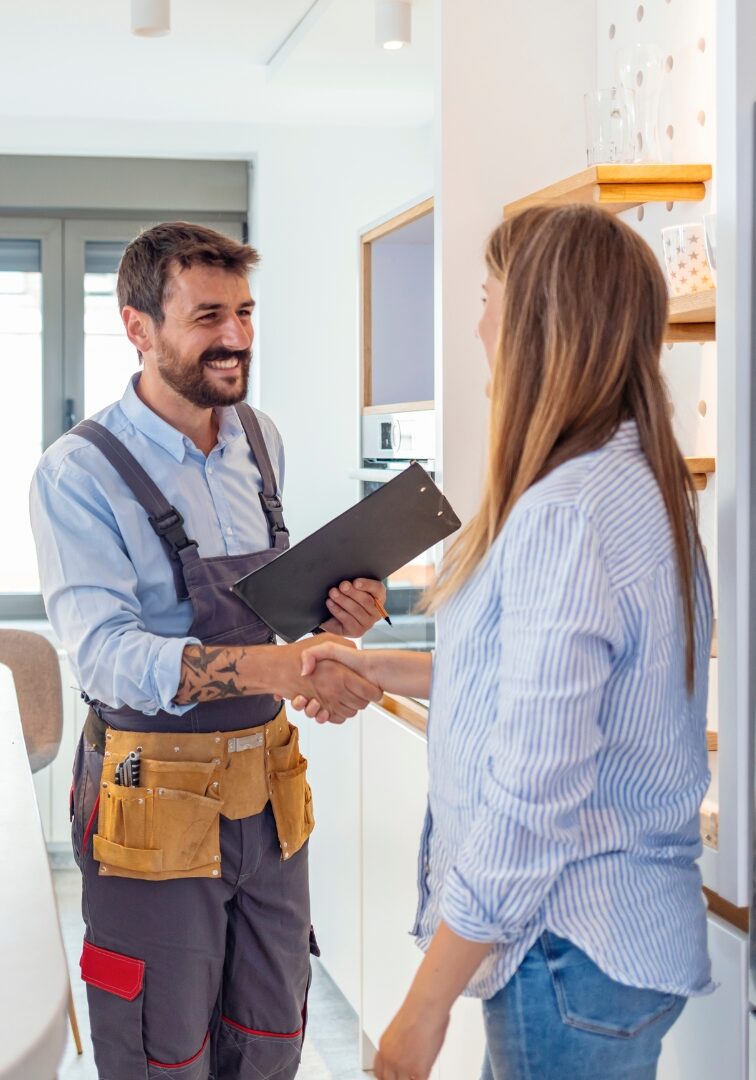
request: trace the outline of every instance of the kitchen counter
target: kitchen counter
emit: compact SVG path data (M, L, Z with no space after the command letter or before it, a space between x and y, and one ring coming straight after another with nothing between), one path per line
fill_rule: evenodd
M429 704L426 700L416 699L387 694L378 702L378 706L398 718L404 721L418 731L425 735L427 727Z

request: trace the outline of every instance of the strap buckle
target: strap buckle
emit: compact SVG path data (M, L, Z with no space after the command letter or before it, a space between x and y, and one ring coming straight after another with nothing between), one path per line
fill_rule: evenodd
M171 506L167 512L159 517L150 515L148 519L151 526L159 538L165 540L171 548L172 557L177 557L178 552L191 545L196 546L196 541L189 539L183 527L184 519L182 515L176 508Z
M276 494L268 495L264 492L260 492L259 495L263 510L268 520L271 533L275 534L288 531L285 525L282 510L282 501Z

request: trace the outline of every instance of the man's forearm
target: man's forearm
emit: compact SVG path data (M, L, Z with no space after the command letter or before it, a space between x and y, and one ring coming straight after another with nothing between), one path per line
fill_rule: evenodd
M191 645L184 647L179 684L174 700L178 704L187 704L276 692L276 660L279 647L272 645L239 646Z

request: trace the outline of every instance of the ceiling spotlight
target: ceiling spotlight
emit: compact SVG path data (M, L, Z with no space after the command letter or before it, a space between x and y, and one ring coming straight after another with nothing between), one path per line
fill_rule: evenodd
M376 0L376 42L385 49L396 50L411 43L411 0Z
M134 35L146 37L156 37L168 34L170 30L170 0L131 0L131 30Z

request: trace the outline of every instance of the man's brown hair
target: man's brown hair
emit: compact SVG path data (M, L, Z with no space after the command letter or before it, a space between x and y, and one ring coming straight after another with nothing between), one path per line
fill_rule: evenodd
M119 309L130 306L150 316L158 326L164 322L164 305L172 272L177 267L181 270L197 265L216 266L243 277L260 262L260 257L256 250L216 231L200 225L184 222L166 222L143 231L126 247L118 269L117 290Z

